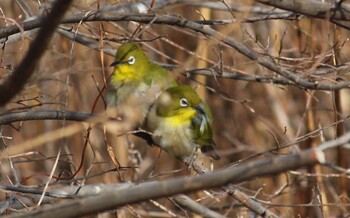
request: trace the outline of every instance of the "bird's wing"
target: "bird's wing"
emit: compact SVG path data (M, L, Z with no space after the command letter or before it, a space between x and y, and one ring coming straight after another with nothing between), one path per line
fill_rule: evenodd
M200 105L196 107L197 112L193 118L192 121L192 128L193 138L195 143L200 146L202 152L216 160L220 160L220 157L216 152L214 149L215 143L213 140L212 125L212 120L211 113L208 107L205 103L201 103Z
M192 119L192 125L193 137L196 144L204 146L213 146L211 120L209 114L206 113L207 107L204 103L202 103L196 108L197 112L193 118Z

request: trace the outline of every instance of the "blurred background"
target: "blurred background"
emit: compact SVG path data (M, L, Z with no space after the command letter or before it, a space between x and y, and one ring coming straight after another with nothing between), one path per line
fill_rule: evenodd
M221 160L214 162L200 155L199 160L208 168L217 169L258 159L295 152L316 146L325 141L337 138L349 129L349 90L312 90L297 86L241 54L237 50L214 39L189 29L166 24L145 24L129 21L105 21L81 22L60 25L26 88L1 110L1 117L13 113L35 110L62 110L105 114L104 87L112 70L109 66L118 47L130 41L138 41L151 60L170 68L179 81L190 84L208 104L213 111L214 123L214 137ZM81 0L74 2L66 16L82 13L88 14L100 9L110 13L139 13L176 16L193 21L207 21L208 26L224 35L232 38L288 69L314 81L331 85L348 79L346 73L333 72L324 74L322 70L349 63L349 31L328 21L296 14L252 1L145 1L141 2L102 0ZM106 184L159 180L196 173L175 158L156 147L151 147L144 141L129 134L120 136L100 126L95 127L84 124L82 130L56 140L46 138L45 142L34 148L29 148L1 160L1 186L18 184L40 190L47 181L51 181L49 189L58 189L69 185ZM348 175L330 168L318 166L252 180L236 185L237 188L275 213L285 217L347 216L349 204ZM33 120L1 125L1 148L4 152L52 131L66 128L78 122L63 119L59 120ZM34 19L43 14L51 7L51 0L1 0L0 5L0 29ZM16 33L0 39L0 78L2 83L21 61L38 29ZM170 217L174 215L181 217L198 217L186 209L181 208L168 198L118 208L117 217ZM253 217L252 212L220 189L213 189L211 195L203 191L188 196L227 217ZM328 150L326 160L343 169L348 168L348 147ZM0 199L4 200L12 193L0 190ZM54 169L59 147L63 150ZM22 201L21 205L30 208L34 206ZM103 216L116 216L112 212L106 212ZM53 178L48 177L53 169ZM14 212L9 208L6 213Z

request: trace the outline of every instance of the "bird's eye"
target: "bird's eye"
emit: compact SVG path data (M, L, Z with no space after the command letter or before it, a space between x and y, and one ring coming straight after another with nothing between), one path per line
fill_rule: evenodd
M128 64L133 65L134 64L136 60L134 56L130 56L128 60Z
M188 106L188 102L186 98L181 98L180 101L180 105L183 107L187 107Z

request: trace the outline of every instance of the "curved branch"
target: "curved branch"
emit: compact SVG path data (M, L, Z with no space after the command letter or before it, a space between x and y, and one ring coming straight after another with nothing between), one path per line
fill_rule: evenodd
M199 214L204 217L211 217L220 218L224 218L227 216L224 216L202 205L188 197L188 196L181 194L182 195L177 195L173 197L173 199L175 202L183 207L187 208L196 213Z
M187 28L215 39L220 43L227 45L235 49L247 57L265 67L277 73L291 82L291 84L298 86L305 89L332 90L337 90L350 87L350 82L340 82L333 84L321 83L317 81L309 81L298 74L287 69L274 62L271 58L258 54L250 48L232 38L201 24L172 15L173 16L167 15L161 16L146 14L133 14L135 15L115 13L114 11L99 11L90 12L88 15L81 13L73 15L63 20L62 23L74 23L82 21L134 21L142 23L149 23L173 25L178 26L183 28ZM40 26L40 20L31 20L33 21L24 22L24 29L27 30ZM0 29L0 38L4 36L1 34L19 31L17 26L13 26L11 31ZM11 93L11 91L6 92L6 90L2 91L0 88L1 93ZM15 80L9 80L13 86ZM10 86L5 84L4 87L10 88ZM24 79L20 78L23 84ZM7 94L6 96L11 96L11 94ZM28 73L31 70L27 70ZM12 94L16 92L12 92Z
M276 7L282 9L305 15L312 17L326 19L335 20L350 21L350 9L349 5L345 4L330 3L321 1L311 0L288 0L284 1L278 0L256 0L259 2L268 5Z
M258 2L297 13L317 18L326 19L336 20L341 21L350 21L350 9L349 5L343 4L334 4L330 3L311 0L306 1L304 0L291 0L287 1L273 0L257 0ZM137 3L130 3L118 5L114 7L108 7L103 10L97 11L93 11L94 14L99 13L105 14L110 13L121 14L121 16L114 21L132 21L126 17L131 15L131 13L136 13L141 11L133 10L140 5L146 7L144 3L139 2ZM20 32L19 28L15 25L10 26L6 27L0 29L0 37L1 39ZM39 27L43 24L41 19L33 19L22 23L24 31L34 29ZM85 14L81 14L77 16L75 15L62 20L62 23L76 23L82 20ZM88 21L109 21L105 19L97 20L91 20L91 17ZM164 3L165 5L159 5L159 7L163 7L169 4L169 3ZM270 16L272 14L266 14L266 16ZM125 10L125 8L130 8L129 10ZM176 3L177 1L171 3L172 4ZM267 13L264 10L263 13ZM291 14L290 16L295 16Z
M0 115L0 125L6 125L15 122L27 121L32 120L59 120L76 121L92 123L100 122L101 120L95 115L91 113L85 112L66 111L62 110L33 110L29 111L12 113L9 113ZM148 144L152 144L152 140L150 135L141 131L133 131L132 134L141 139L145 140ZM107 118L107 119L117 121L112 118Z
M141 202L146 200L176 195L182 193L187 193L205 189L217 187L233 183L237 183L249 180L256 177L265 176L316 164L324 162L324 154L318 150L312 149L296 154L292 154L253 161L249 163L238 166L234 166L200 175L168 179L163 181L155 181L142 183L122 190L114 191L103 193L97 196L71 201L53 206L48 208L44 208L23 214L11 216L12 217L46 217L48 213L53 217L76 217L100 212L112 209L126 205Z
M74 23L82 21L133 21L143 23L149 23L173 25L184 28L187 28L216 40L220 43L231 47L235 49L243 55L274 72L291 81L295 85L305 89L332 90L337 90L350 87L350 82L340 82L336 84L331 84L321 83L317 81L309 81L304 79L298 74L287 69L276 63L270 58L263 55L257 54L254 50L232 38L221 33L207 26L173 15L164 15L162 16L146 14L136 14L132 15L128 14L116 14L112 12L95 11L90 13L88 15L81 13L70 16L62 21L64 23ZM0 32L0 38L1 36L1 30Z
M10 123L29 120L42 120L46 119L53 120L61 120L80 121L84 121L88 122L95 116L89 113L83 112L78 112L58 110L35 110L31 111L5 114L0 116L0 125L10 124ZM260 215L263 213L269 214L269 217L275 217L269 210L263 207L259 204L249 198L248 196L232 187L228 187L224 189L229 193L236 199L256 213ZM199 174L210 171L206 169L203 166L198 164L195 162L191 165ZM138 137L147 141L149 140L147 134L138 134L137 132L133 134ZM189 164L187 160L182 160L185 164Z
M26 55L16 70L8 77L4 83L0 85L0 106L4 105L9 101L18 93L22 90L25 84L33 73L35 68L46 48L53 34L56 27L59 23L65 12L69 7L72 0L68 0L63 3L58 0L54 2L52 10L49 15L40 19L40 22L42 19L42 27L39 32L37 37L31 44L29 49Z
M33 110L29 111L15 113L12 113L4 114L0 116L0 125L4 125L9 124L15 122L25 121L32 120L61 120L80 121L84 121L90 118L93 118L94 116L93 114L85 112L66 111L62 110Z

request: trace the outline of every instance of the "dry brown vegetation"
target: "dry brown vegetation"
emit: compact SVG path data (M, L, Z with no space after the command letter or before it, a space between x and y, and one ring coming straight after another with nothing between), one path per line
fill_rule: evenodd
M51 39L49 30L43 31L42 39L49 39L47 47L44 40L35 41L40 28L46 24L40 18L49 14L53 4L47 0L1 0L0 5L0 104L4 105L0 113L1 155L0 214L14 216L71 217L101 214L105 217L248 217L255 215L267 217L320 217L349 216L348 142L349 138L349 54L349 4L345 1L292 0L288 1L258 0L232 1L165 1L161 0L136 2L104 0L87 0L73 1L62 20L58 15L56 21L44 19L53 30L55 22L60 22ZM156 147L151 147L141 138L133 136L130 126L136 120L132 110L138 105L126 105L118 111L124 115L122 120L112 121L106 117L105 84L112 70L109 66L118 47L130 41L139 41L151 60L170 68L179 81L190 84L211 107L214 117L215 142L222 160L214 162L200 155L192 167L188 168L186 160L178 160Z

